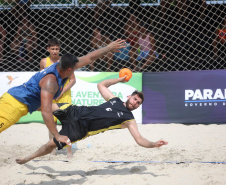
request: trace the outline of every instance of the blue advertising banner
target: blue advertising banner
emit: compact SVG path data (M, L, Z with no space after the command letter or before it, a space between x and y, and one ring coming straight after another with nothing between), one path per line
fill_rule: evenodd
M201 124L210 123L215 123L219 124L226 123L226 70L212 70L210 71L189 71L167 72L161 72L143 73L143 90L145 98L143 105L143 124L154 123L203 123Z

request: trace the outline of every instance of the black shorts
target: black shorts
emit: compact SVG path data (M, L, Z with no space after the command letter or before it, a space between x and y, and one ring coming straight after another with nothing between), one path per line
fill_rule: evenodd
M68 137L71 142L75 142L79 140L80 140L86 136L88 131L87 130L86 126L82 124L81 120L79 120L79 116L81 111L82 111L82 107L79 107L72 105L64 103L58 103L60 104L56 104L61 108L53 112L53 115L57 117L57 119L61 122L62 126L62 128L59 133L61 135L69 136ZM53 139L59 150L65 147L66 145L66 143L64 143L58 142L54 137Z

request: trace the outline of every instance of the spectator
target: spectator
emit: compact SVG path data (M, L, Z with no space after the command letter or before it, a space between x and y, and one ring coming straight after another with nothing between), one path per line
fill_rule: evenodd
M141 22L140 25L140 30L138 44L139 42L139 54L137 60L140 61L144 61L144 63L140 62L141 64L142 65L138 67L140 68L136 68L136 71L140 71L148 70L148 68L153 61L158 57L158 54L156 52L154 35L149 31L149 25L148 25L143 22Z
M93 31L93 35L90 40L92 48L92 51L98 49L99 49L106 46L107 45L111 42L109 38L102 35L99 29L97 28L96 27ZM114 53L109 53L99 59L100 60L107 61L107 71L110 71L110 68L113 61L112 62L113 54ZM90 65L92 71L94 70L95 66L95 62ZM103 66L100 67L103 69ZM96 62L99 63L101 62Z
M130 44L130 49L129 53L130 59L130 68L133 70L136 66L136 61L138 54L137 52L139 47L139 33L140 29L139 22L135 15L131 14L130 15L130 16L124 27L124 32L126 37L126 41Z
M115 30L114 26L116 26L114 23L116 18L115 17L115 13L116 13L111 6L111 1L107 0L103 0L102 2L98 3L95 10L95 14L94 16L96 20L96 25L100 31L102 35L103 36L109 38L111 41L116 39L116 36L113 34Z
M92 29L93 27L93 34L90 39L90 42L92 47L92 51L98 49L107 45L113 40L115 39L111 37L111 33L113 32L109 30L111 27L112 22L110 16L111 2L110 0L105 0L98 2L97 5L94 9L94 14L92 22L93 24ZM91 70L99 69L102 71L106 70L109 71L112 63L113 53L108 53L108 54L99 59L100 60L107 61L105 62L96 62L91 64L90 66ZM107 69L104 67L107 62ZM96 66L96 63L101 65Z
M99 29L98 28L94 28L96 29L93 29L93 35L90 40L91 41L91 45L94 50L95 48L95 50L100 48L104 45L106 45L104 41L103 42L103 38L101 34Z
M24 16L24 17L20 19L21 21L21 22L18 27L15 37L12 43L11 44L11 48L14 53L20 61L31 61L32 59L33 54L33 50L37 48L37 38L35 28L29 20L27 15Z
M113 22L112 18L113 18L111 14L112 12L111 5L111 1L109 0L104 0L100 2L99 2L95 8L94 9L94 16L93 23L95 24L94 27L95 29L98 28L102 35L102 37L106 37L105 39L115 40L115 39L112 34L113 32L112 26Z
M60 43L58 39L51 39L48 41L48 45L47 50L49 52L50 56L46 58L41 59L40 64L40 70L42 70L47 67L59 61L61 57L59 54L60 50ZM71 104L72 103L71 98L71 88L75 83L76 82L74 72L68 79L65 84L63 89L59 97L54 100L53 99L53 103L67 103ZM68 147L67 150L67 154L68 158L72 158L72 152L71 147ZM50 140L54 137L53 136L49 130L49 138ZM54 119L55 125L57 125L57 119L55 116ZM54 155L56 154L56 150L53 150L52 154Z
M222 61L222 59L225 60L226 54L226 16L225 16L218 28L216 30L216 34L215 38L213 42L214 51L215 57L219 57Z
M2 27L4 26L0 25L0 62L2 62L4 50L4 43L6 36L6 30Z

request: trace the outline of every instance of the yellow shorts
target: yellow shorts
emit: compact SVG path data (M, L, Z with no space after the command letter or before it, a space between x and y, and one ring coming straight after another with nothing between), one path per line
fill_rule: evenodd
M64 93L61 98L56 101L57 100L53 100L52 103L67 103L71 104L72 103L71 98L71 90L70 89ZM57 122L57 119L54 115L54 122Z
M28 108L26 104L22 103L9 94L8 93L4 93L0 99L0 133L14 124L20 120L20 118L28 113Z

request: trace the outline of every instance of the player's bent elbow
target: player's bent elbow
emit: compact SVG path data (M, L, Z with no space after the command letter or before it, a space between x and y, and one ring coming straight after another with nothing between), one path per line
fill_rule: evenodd
M100 81L97 85L98 90L100 90L102 85L102 83Z

